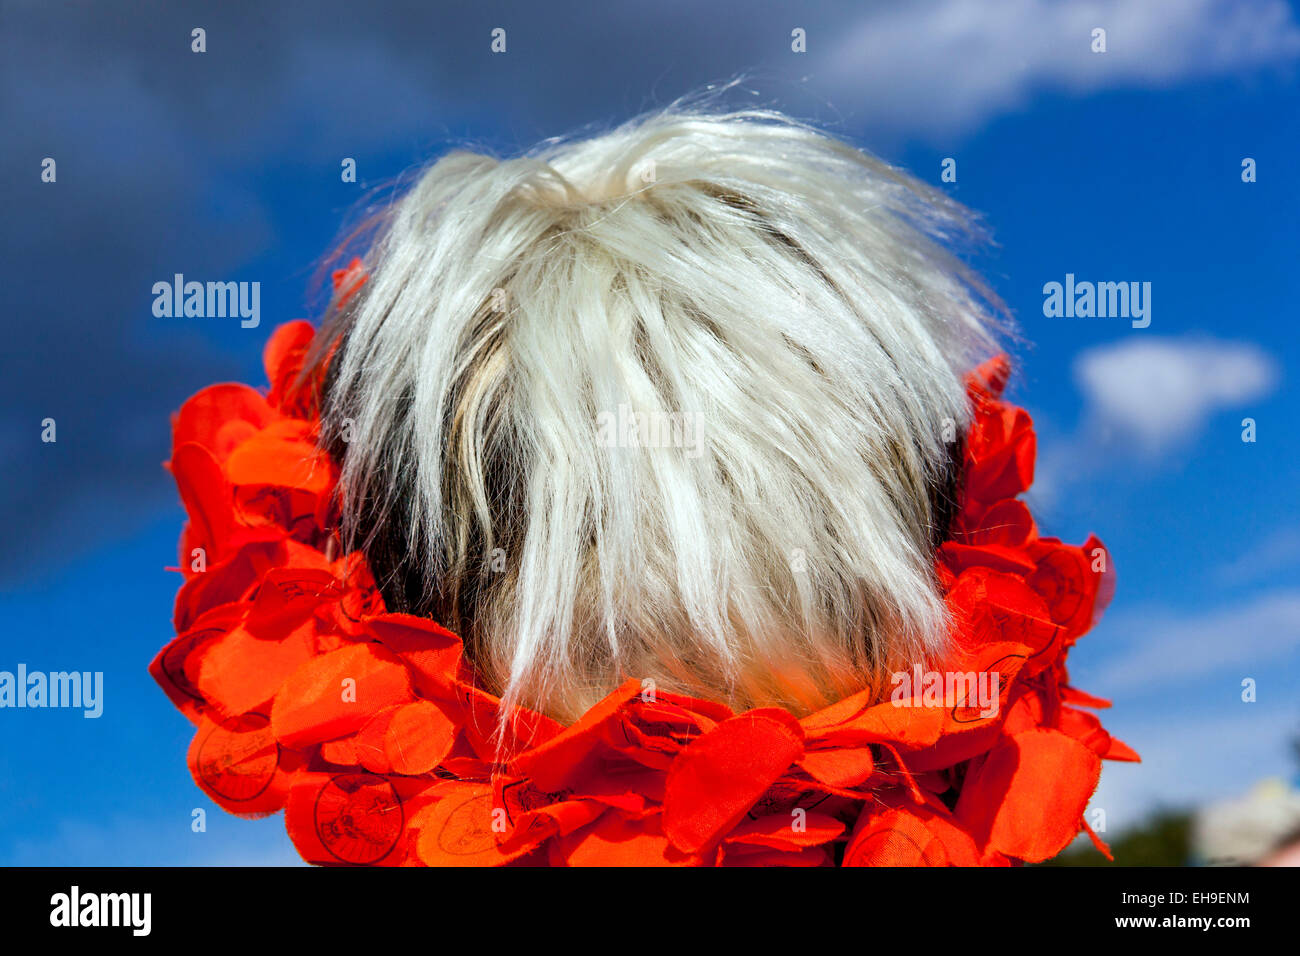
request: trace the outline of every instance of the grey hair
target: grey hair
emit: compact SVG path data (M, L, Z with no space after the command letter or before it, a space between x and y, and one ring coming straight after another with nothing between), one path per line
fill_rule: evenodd
M583 140L549 142L508 161L458 150L436 161L389 211L365 262L369 277L358 296L323 326L320 342L340 344L330 364L323 433L341 462L343 528L350 546L367 549L392 609L424 613L461 632L482 683L506 699L570 721L628 677L742 707L774 704L805 713L943 651L949 626L933 567L968 409L961 374L993 348L997 302L946 246L972 233L970 215L940 192L815 129L765 109L720 113L675 106ZM673 423L653 442L644 428L609 428L617 420Z

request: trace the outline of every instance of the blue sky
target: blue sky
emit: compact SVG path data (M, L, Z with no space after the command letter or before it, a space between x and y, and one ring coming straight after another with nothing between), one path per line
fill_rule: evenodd
M4 548L0 550L0 668L103 670L105 715L93 721L71 711L0 711L0 863L219 863L295 861L278 818L248 824L222 814L191 783L183 761L190 727L149 680L146 664L169 636L180 506L164 471L170 414L188 394L217 379L259 381L261 345L278 321L317 314L311 283L320 261L368 193L458 144L509 154L547 136L606 126L715 81L745 75L727 102L772 105L813 121L938 185L981 214L997 245L969 254L1012 309L1021 331L1013 396L1033 412L1040 431L1040 482L1030 498L1046 531L1076 542L1095 530L1113 551L1120 587L1105 620L1071 655L1077 684L1116 700L1107 725L1147 757L1141 767L1108 765L1096 800L1116 832L1159 805L1194 805L1238 793L1262 777L1295 773L1286 742L1300 731L1300 553L1297 298L1300 10L1280 0L972 4L945 0L907 4L626 4L564 16L500 2L440 13L423 5L326 3L256 12L173 3L55 14L37 4L8 4L0 28L0 118L8 140L0 162L10 195L0 251L9 306L0 365ZM262 282L262 327L242 330L236 320L154 318L150 288L178 271L195 278ZM1065 278L1152 283L1152 325L1136 330L1124 320L1045 318L1042 287ZM341 158L356 158L361 184L340 182ZM192 27L207 29L208 53L190 53ZM489 53L489 32L507 29L507 52ZM58 182L40 183L40 161L56 158ZM943 158L957 159L957 183L939 183ZM58 421L58 443L42 444L39 422ZM1107 53L1090 52L1092 28L1107 29ZM207 833L190 832L193 809L208 810ZM1241 182L1242 158L1256 159L1258 182ZM1241 702L1241 679L1257 680L1257 702ZM807 30L807 53L790 51L793 28ZM1257 442L1241 442L1242 418L1256 419Z

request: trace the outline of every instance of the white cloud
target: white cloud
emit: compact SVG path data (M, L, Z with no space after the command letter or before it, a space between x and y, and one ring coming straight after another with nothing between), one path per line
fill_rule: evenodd
M1154 455L1188 438L1198 430L1208 416L1221 409L1238 407L1268 395L1278 380L1277 364L1254 344L1203 340L1156 339L1144 336L1088 350L1075 359L1074 374L1088 402L1091 424L1112 438L1136 443L1139 450Z
M1104 696L1116 696L1139 688L1145 695L1161 687L1186 683L1211 675L1219 675L1232 694L1243 678L1250 677L1264 684L1281 658L1300 659L1300 590L1284 590L1258 596L1250 600L1211 611L1131 613L1118 620L1108 620L1108 630L1116 635L1124 649L1101 667L1077 668L1081 685Z
M1177 612L1155 606L1105 618L1107 656L1100 660L1095 653L1076 655L1071 663L1072 684L1114 701L1115 707L1101 715L1106 729L1140 753L1142 764L1105 763L1099 788L1089 807L1105 809L1109 836L1118 835L1160 808L1192 808L1243 793L1265 778L1286 777L1291 771L1290 743L1300 729L1300 703L1293 690L1300 667L1300 588L1274 591L1209 611L1194 609ZM1243 702L1241 680L1247 676L1257 680L1257 701Z
M936 0L902 4L883 4L871 10L833 46L828 69L818 78L842 89L837 99L869 120L898 128L944 134L974 129L991 117L1014 109L1037 90L1062 90L1076 94L1121 88L1161 88L1183 81L1293 60L1300 52L1300 31L1285 0L1086 0L1062 4L1053 0L1001 0L996 4L973 0ZM1091 52L1091 31L1099 27L1107 31L1107 53Z
M1100 785L1088 807L1105 809L1109 838L1140 823L1146 816L1163 807L1188 809L1246 792L1261 780L1286 776L1289 771L1289 744L1296 730L1297 710L1292 700L1269 704L1245 704L1209 709L1193 714L1174 714L1166 710L1143 721L1126 720L1122 707L1102 715L1107 729L1132 747L1142 756L1142 764L1104 763Z
M1219 578L1223 583L1231 585L1257 580L1268 574L1293 567L1300 563L1300 527L1278 528L1234 559L1219 569Z

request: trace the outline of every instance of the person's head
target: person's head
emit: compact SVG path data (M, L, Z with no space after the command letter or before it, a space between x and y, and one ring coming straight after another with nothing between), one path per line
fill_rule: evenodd
M484 687L571 721L628 677L740 707L775 704L803 713L868 686L943 649L949 627L933 566L955 492L967 406L961 375L990 352L994 305L944 244L969 226L965 212L941 194L839 141L770 112L709 113L673 108L585 140L552 142L510 161L458 151L438 160L390 211L365 263L369 278L321 331L322 344L338 343L327 378L324 437L341 462L345 538L365 551L391 610L427 615L461 634Z

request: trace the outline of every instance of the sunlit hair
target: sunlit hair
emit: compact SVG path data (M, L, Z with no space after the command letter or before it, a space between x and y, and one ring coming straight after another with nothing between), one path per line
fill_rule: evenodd
M887 673L931 657L945 646L948 624L932 566L945 530L967 410L960 374L988 354L995 310L979 282L944 246L970 228L965 211L935 190L808 126L767 111L719 113L679 105L587 139L548 142L520 158L503 160L461 151L440 158L389 211L365 262L369 277L359 294L325 324L320 341L341 343L330 365L324 434L342 465L344 530L350 545L365 548L391 609L429 615L462 634L483 687L570 721L628 677L742 707L778 704L801 714L861 689L888 687ZM672 425L637 437L629 414Z

